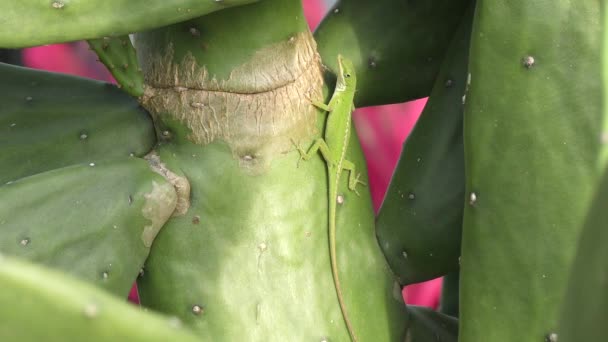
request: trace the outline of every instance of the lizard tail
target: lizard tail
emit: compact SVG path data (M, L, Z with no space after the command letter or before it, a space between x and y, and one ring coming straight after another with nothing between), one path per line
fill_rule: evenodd
M337 186L338 179L334 180L330 179L329 210L329 239L330 259L333 279L339 304L344 321L352 341L357 342L357 338L354 331L352 324L349 318L345 303L343 298L338 270L336 251L336 216Z

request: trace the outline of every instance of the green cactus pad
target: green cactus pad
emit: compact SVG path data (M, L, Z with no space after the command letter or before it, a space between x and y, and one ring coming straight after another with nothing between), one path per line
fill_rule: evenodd
M349 336L338 301L332 276L328 237L328 195L326 166L320 155L300 164L293 140L305 145L320 136L327 116L311 105L310 96L322 99L323 89L321 64L298 1L265 0L256 4L225 10L202 18L137 35L135 42L148 86L142 102L154 117L162 138L158 151L162 163L186 176L191 184L191 204L185 215L170 219L155 241L144 275L138 281L142 304L165 313L178 316L204 339L216 341L250 340L255 341L348 341ZM337 212L337 256L344 297L350 320L360 341L403 341L407 317L399 286L385 261L374 233L374 216L369 193L366 188L359 188L360 196L347 189L346 178L340 188L343 201ZM365 162L353 132L347 158L363 169Z
M138 97L144 94L144 83L142 70L140 69L135 50L128 35L116 37L106 37L89 40L88 43L98 56L100 61L106 66L121 88L132 96Z
M161 227L173 212L177 198L174 187L162 177L150 169L147 162L140 159L133 158L118 161L78 165L41 173L0 187L0 254L13 255L62 270L93 283L121 296L126 296L147 257L153 240Z
M17 259L0 256L0 313L0 340L26 342L44 341L51 342L78 341L106 342L125 341L155 342L166 341L194 342L199 340L185 328L180 326L179 320L143 311L90 285L77 280L58 272L49 270Z
M453 272L449 273L443 277L441 297L439 311L447 315L455 317L459 317L459 286L460 274L457 270Z
M287 72L282 68L292 68L292 64L297 64L302 61L298 59L287 61L287 65L278 66L268 61L285 61L285 56L293 56L294 51L306 44L311 48L315 41L303 40L302 36L308 37L309 31L299 0L264 0L256 4L228 9L166 27L135 34L134 41L145 76L146 84L163 88L182 87L181 91L201 89L216 90L225 92L230 91L246 94L267 91L282 80L282 74ZM264 55L264 63L248 64L253 54ZM240 73L245 72L260 76L247 79L232 72ZM262 78L261 75L273 73L274 78ZM252 34L257 27L264 30L259 34ZM288 76L297 77L303 70L296 70L297 74ZM287 12L299 14L282 16ZM267 47L267 50L259 51L261 47ZM309 63L298 67L310 67ZM226 27L226 23L230 23L231 28Z
M107 159L145 155L156 142L154 129L151 118L138 104L134 99L110 84L71 76L0 64L0 77L2 81L0 99L0 184L38 173L78 163L100 162Z
M608 315L608 247L608 211L606 207L608 203L608 172L606 172L590 211L578 245L578 251L572 269L559 327L559 342L604 341L608 335L608 326L606 322Z
M558 329L559 310L582 225L593 190L597 184L602 120L602 85L598 74L601 68L600 1L498 1L479 0L473 29L470 64L471 84L466 95L464 130L465 144L466 200L463 225L460 294L460 340L501 342L524 341L542 341Z
M430 97L422 114L414 129L405 142L401 156L377 219L376 228L379 241L390 265L402 284L409 284L429 280L443 275L458 268L464 199L464 184L463 111L462 98L467 82L467 62L470 32L473 12L471 8L461 25L449 49Z
M159 1L137 0L107 0L101 1L79 0L22 0L18 1L0 1L0 10L3 27L0 33L0 47L25 47L46 44L88 39L100 38L106 36L117 36L180 22L229 7L250 3L256 0L169 0Z
M22 65L22 54L20 50L18 49L0 49L0 63L7 63L15 65Z
M432 341L453 342L458 342L458 320L454 318L425 307L411 306L407 306L409 317L409 322L408 331L404 341L409 342L428 342Z
M467 7L471 0L442 0L420 1L390 0L349 0L338 2L314 33L323 61L331 71L337 72L337 55L341 54L353 61L357 74L357 95L354 102L357 107L395 103L428 96L439 71L445 53Z
M294 151L284 158L274 160L271 168L259 174L252 166L258 161L252 156L236 160L225 144L213 143L202 148L195 145L166 145L160 148L160 156L171 168L184 170L192 186L192 203L185 216L171 218L157 238L145 267L145 274L137 280L142 304L158 311L179 317L205 339L217 341L232 341L241 339L275 341L302 340L321 341L324 337L331 341L345 341L349 338L335 294L329 258L326 211L327 197L325 166L321 158L298 164L298 153ZM394 280L377 245L373 231L373 215L369 194L363 193L361 197L344 190L344 204L338 208L338 257L344 293L351 320L360 340L398 341L402 339L406 318L399 285ZM362 166L363 159L358 154L354 161ZM345 180L341 189L348 189Z

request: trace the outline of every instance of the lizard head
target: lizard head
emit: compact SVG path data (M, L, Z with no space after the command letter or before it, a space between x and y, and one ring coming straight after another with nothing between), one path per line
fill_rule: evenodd
M339 72L337 76L337 81L335 91L344 91L347 89L355 89L356 85L356 76L353 63L349 59L345 58L341 55L338 55L338 62Z

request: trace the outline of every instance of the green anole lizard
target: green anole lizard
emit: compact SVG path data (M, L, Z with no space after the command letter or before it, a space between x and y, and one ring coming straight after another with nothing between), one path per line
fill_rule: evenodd
M356 85L356 77L353 65L351 61L339 55L338 60L339 72L335 89L330 101L327 105L321 102L310 100L313 105L328 113L324 137L316 139L314 143L307 152L294 142L302 160L308 160L318 151L320 151L327 165L328 175L329 200L328 207L329 212L328 227L330 259L333 279L342 315L349 333L352 340L357 341L354 331L345 306L340 283L336 254L336 204L338 200L338 191L340 176L343 170L349 171L348 188L358 194L356 187L358 183L365 184L359 180L359 174L356 174L355 165L345 158L351 133L351 115L354 108L353 102Z

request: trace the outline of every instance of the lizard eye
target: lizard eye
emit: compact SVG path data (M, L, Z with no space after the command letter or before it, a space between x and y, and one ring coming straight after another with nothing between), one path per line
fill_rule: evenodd
M349 78L352 76L348 73L345 73L344 76L345 78Z

